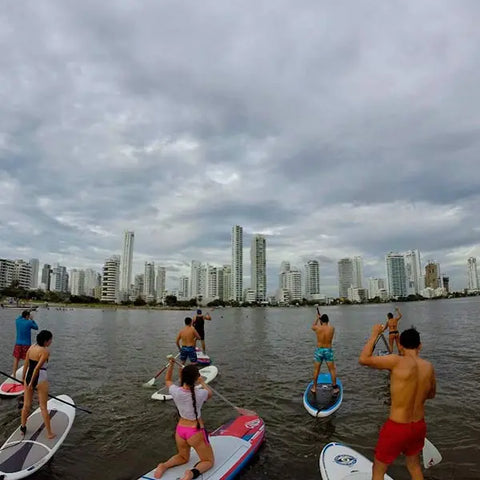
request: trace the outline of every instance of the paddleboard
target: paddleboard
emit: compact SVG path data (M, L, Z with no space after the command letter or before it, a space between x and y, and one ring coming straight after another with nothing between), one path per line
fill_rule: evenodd
M339 443L331 442L324 447L320 455L319 462L321 477L324 480L371 480L372 476L372 462L365 457L349 447ZM384 480L393 480L392 477L385 474Z
M64 441L73 423L75 415L75 408L51 398L47 403L47 407L50 413L52 430L57 436L52 439L48 439L39 407L28 417L25 437L21 434L19 426L0 449L0 480L15 480L24 478L34 473L47 463ZM74 401L67 395L59 395L59 399L72 403Z
M339 378L335 379L340 390L337 394L333 394L331 383L331 377L329 373L320 373L317 380L316 394L310 391L313 385L313 381L308 384L303 396L303 404L309 414L315 417L325 417L330 415L336 411L340 406L343 400L343 386Z
M211 360L209 356L205 353L203 353L201 349L197 347L196 349L197 359L197 364L203 366L207 366L211 364Z
M214 453L215 459L214 466L199 477L203 480L231 480L244 468L247 463L258 450L263 442L265 434L265 428L263 420L257 416L240 416L216 429L209 437ZM193 468L200 459L192 448L189 463L168 469L162 476L162 480L177 480L183 477L185 470ZM137 480L153 480L154 469Z
M7 378L0 386L0 395L5 396L16 396L20 395L24 393L24 386L22 381L23 375L23 366L22 366L16 370L15 378L19 379L21 383L17 382L12 379Z
M212 381L216 377L218 373L218 367L211 365L210 366L199 369L199 371L205 382L207 384ZM171 395L164 393L168 390L164 387L156 392L151 396L151 399L164 401L173 399ZM197 384L196 388L201 388L201 386Z

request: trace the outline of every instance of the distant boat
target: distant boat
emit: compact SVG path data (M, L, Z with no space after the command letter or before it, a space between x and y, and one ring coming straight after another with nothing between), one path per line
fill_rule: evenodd
M38 309L38 305L19 305L21 306L6 304L1 304L1 306L0 308L6 308L14 310L27 310L34 311Z

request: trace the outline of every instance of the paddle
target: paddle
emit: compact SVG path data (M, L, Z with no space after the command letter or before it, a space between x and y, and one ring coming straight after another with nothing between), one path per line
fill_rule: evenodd
M87 409L65 401L57 397L50 394L48 394L48 397L56 400L70 406L74 407L75 409L83 411L90 414L93 412ZM2 371L0 371L0 375L1 374L17 382L22 383L24 383L22 381L16 378L9 375Z
M240 415L253 416L257 416L259 415L255 412L251 410L241 408L236 406L222 395L209 385L208 388L209 388L226 403L230 406L234 408ZM179 362L175 360L176 363L183 368L184 366Z
M145 382L142 386L147 388L149 387L153 387L156 379L168 368L169 363L167 363L156 375L147 382ZM174 358L176 359L179 355L179 352Z
M427 469L441 462L442 457L437 448L425 437L425 441L422 453L423 459L424 468Z

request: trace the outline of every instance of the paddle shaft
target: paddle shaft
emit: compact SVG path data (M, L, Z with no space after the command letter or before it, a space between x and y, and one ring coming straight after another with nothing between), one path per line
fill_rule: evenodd
M169 364L169 363L167 363L154 377L155 380L157 378L168 368ZM179 352L174 358L176 359L179 355Z
M93 412L89 410L70 403L50 394L48 394L48 397L56 400L73 407L76 409L83 411L90 414ZM0 375L1 374L19 383L23 384L24 383L20 380L16 378L9 375L2 371L0 371Z

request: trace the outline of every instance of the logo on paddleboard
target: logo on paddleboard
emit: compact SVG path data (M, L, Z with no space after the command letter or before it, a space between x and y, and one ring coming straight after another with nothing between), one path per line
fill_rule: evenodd
M334 459L335 463L336 463L343 466L350 466L354 465L357 461L358 460L354 457L350 455L346 454L339 454L341 455L337 455Z
M249 429L255 428L257 426L261 423L260 420L261 419L255 419L250 421L246 423L245 422L245 427Z

